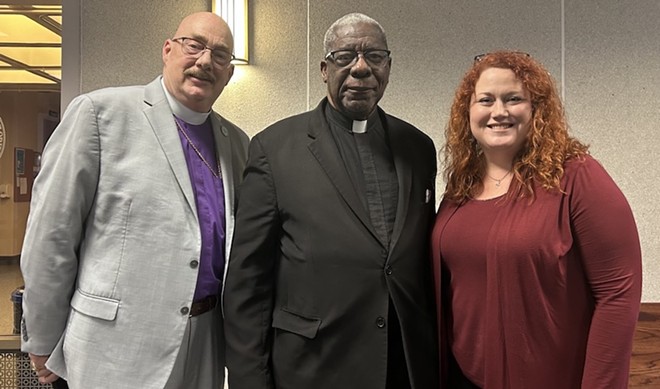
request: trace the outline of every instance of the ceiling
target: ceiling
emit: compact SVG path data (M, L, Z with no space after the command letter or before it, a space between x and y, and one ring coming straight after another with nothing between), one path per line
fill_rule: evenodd
M62 13L61 0L34 0L30 1L11 1L0 3L0 91L50 91L59 93L61 82L61 47Z

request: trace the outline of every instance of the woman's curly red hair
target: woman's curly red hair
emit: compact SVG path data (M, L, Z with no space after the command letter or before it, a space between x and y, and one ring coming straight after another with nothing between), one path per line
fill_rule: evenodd
M483 189L482 178L485 173L484 157L470 131L470 105L477 81L484 70L492 67L512 70L529 93L533 110L531 127L525 144L513 163L513 174L518 190L513 190L521 197L534 198L534 184L548 190L560 188L560 181L564 172L564 162L570 158L584 156L588 151L588 147L569 135L565 114L554 80L542 65L527 54L513 51L498 51L478 57L473 65L466 73L457 90L451 107L450 118L445 131L446 143L444 147L444 173L447 184L444 196L448 199L461 202L475 196Z

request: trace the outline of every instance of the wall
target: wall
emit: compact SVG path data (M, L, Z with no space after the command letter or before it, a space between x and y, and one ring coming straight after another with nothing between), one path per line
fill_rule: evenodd
M324 32L335 19L348 12L363 12L379 20L386 30L393 55L393 66L387 93L381 104L386 110L411 122L432 136L439 148L443 142L443 130L454 89L475 55L501 48L525 51L542 61L557 80L562 90L575 136L592 145L592 152L606 167L628 198L638 221L644 257L644 301L660 301L660 226L657 222L660 210L660 197L653 195L660 190L660 181L651 156L660 153L660 143L653 142L660 117L660 41L656 33L660 28L660 2L653 0L622 2L615 0L563 0L545 1L509 0L476 1L384 0L277 0L250 0L251 65L238 67L234 77L216 104L217 110L252 135L279 119L314 107L325 93L319 70ZM152 2L89 0L64 0L64 29L76 27L79 41L64 39L63 106L73 95L107 85L146 83L159 74L161 67L160 52L164 39L171 36L180 18L187 13L211 8L206 1L181 2L172 0Z
M15 166L14 147L36 150L40 150L38 142L38 134L39 124L43 116L47 116L51 110L59 114L59 95L52 93L28 92L0 92L0 115L6 128L7 137L5 149L0 161L0 185L8 185L10 199L0 199L0 257L10 257L20 254L29 208L29 202L14 202L14 172Z

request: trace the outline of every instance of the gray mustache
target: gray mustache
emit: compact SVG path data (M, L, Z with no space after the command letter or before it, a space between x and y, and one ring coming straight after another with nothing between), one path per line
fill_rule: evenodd
M215 82L215 78L210 74L202 71L196 71L190 70L183 73L187 76L190 76L207 81L211 82Z

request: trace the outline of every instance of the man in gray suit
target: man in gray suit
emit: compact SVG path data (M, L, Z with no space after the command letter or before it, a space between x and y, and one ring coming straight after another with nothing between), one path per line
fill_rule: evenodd
M246 159L248 138L240 129L213 111L212 106L232 76L233 37L225 21L211 13L195 13L183 19L173 38L166 40L162 50L163 74L148 85L102 89L78 97L72 102L44 150L42 170L36 180L21 261L26 290L23 298L22 350L28 352L41 383L49 383L62 376L73 389L162 389L221 388L224 380L224 345L221 310L216 307L224 283L225 263L234 231L234 187L239 183Z
M259 133L252 139L244 179L239 191L235 233L224 298L229 382L231 389L271 389L275 388L316 389L438 389L437 339L431 265L428 251L430 230L434 215L435 148L429 137L411 125L384 112L377 105L387 86L392 61L381 24L363 14L350 14L336 21L327 31L324 42L325 56L320 65L328 96L314 110L282 120Z

